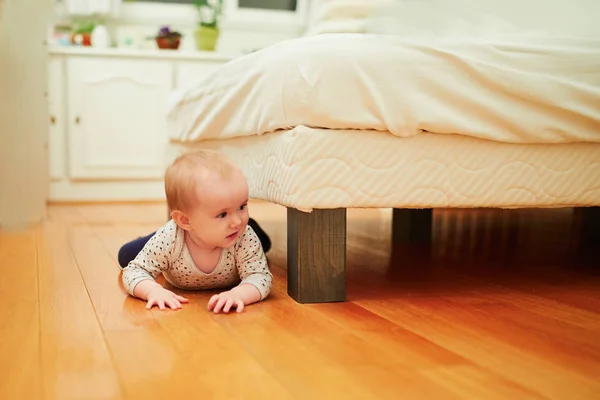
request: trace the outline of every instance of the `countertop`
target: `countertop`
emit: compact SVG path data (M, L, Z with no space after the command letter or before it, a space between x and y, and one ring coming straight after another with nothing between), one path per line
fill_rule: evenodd
M48 48L50 54L63 55L86 56L113 57L142 58L185 60L227 61L243 55L244 54L228 54L206 51L182 50L141 49L129 48L101 48L70 46L52 46Z

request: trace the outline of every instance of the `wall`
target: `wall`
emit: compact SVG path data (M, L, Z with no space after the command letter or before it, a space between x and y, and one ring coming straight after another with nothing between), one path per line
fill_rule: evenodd
M600 36L600 25L597 20L600 13L600 2L596 0L502 0L427 0L425 1L413 1L391 2L377 13L369 28L369 32L401 35L450 37L467 35L472 37L501 34L505 35L558 36L569 36L590 37L596 39ZM432 9L436 10L435 14L430 13Z
M51 11L49 0L3 0L0 4L0 93L2 93L2 105L0 109L0 229L20 228L37 223L44 218L49 183L47 145L49 124L48 105L45 92L47 81L47 50L45 46L46 29Z

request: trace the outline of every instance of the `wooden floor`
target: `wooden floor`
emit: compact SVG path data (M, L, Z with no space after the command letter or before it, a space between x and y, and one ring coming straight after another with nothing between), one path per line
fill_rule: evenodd
M273 296L263 303L247 307L243 314L213 315L205 310L210 293L191 294L191 302L179 311L144 310L144 303L123 294L115 258L121 243L150 232L165 221L164 205L90 205L51 206L47 222L40 229L18 233L0 233L1 297L4 306L0 309L2 369L0 399L437 399L546 399L567 400L600 399L600 265L579 265L573 257L577 243L577 221L571 210L511 211L436 211L434 215L435 230L433 247L390 248L391 210L348 210L348 302L299 306L286 295L285 209L262 203L251 205L251 213L271 235L275 246L268 256L276 278Z

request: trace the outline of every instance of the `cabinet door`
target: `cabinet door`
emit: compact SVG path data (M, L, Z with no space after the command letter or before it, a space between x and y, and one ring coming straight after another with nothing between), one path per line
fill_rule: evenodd
M171 63L161 60L123 59L95 57L73 57L68 59L68 111L70 175L72 179L134 179L162 179L164 171L164 152L168 141L165 102L169 92L172 88L173 72Z

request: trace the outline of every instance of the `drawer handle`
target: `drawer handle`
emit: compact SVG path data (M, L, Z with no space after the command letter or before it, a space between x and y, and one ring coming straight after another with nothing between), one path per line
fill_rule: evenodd
M76 124L80 124L80 118L78 115L75 119Z
M50 121L52 125L55 125L56 121L56 120L55 116L51 116Z

